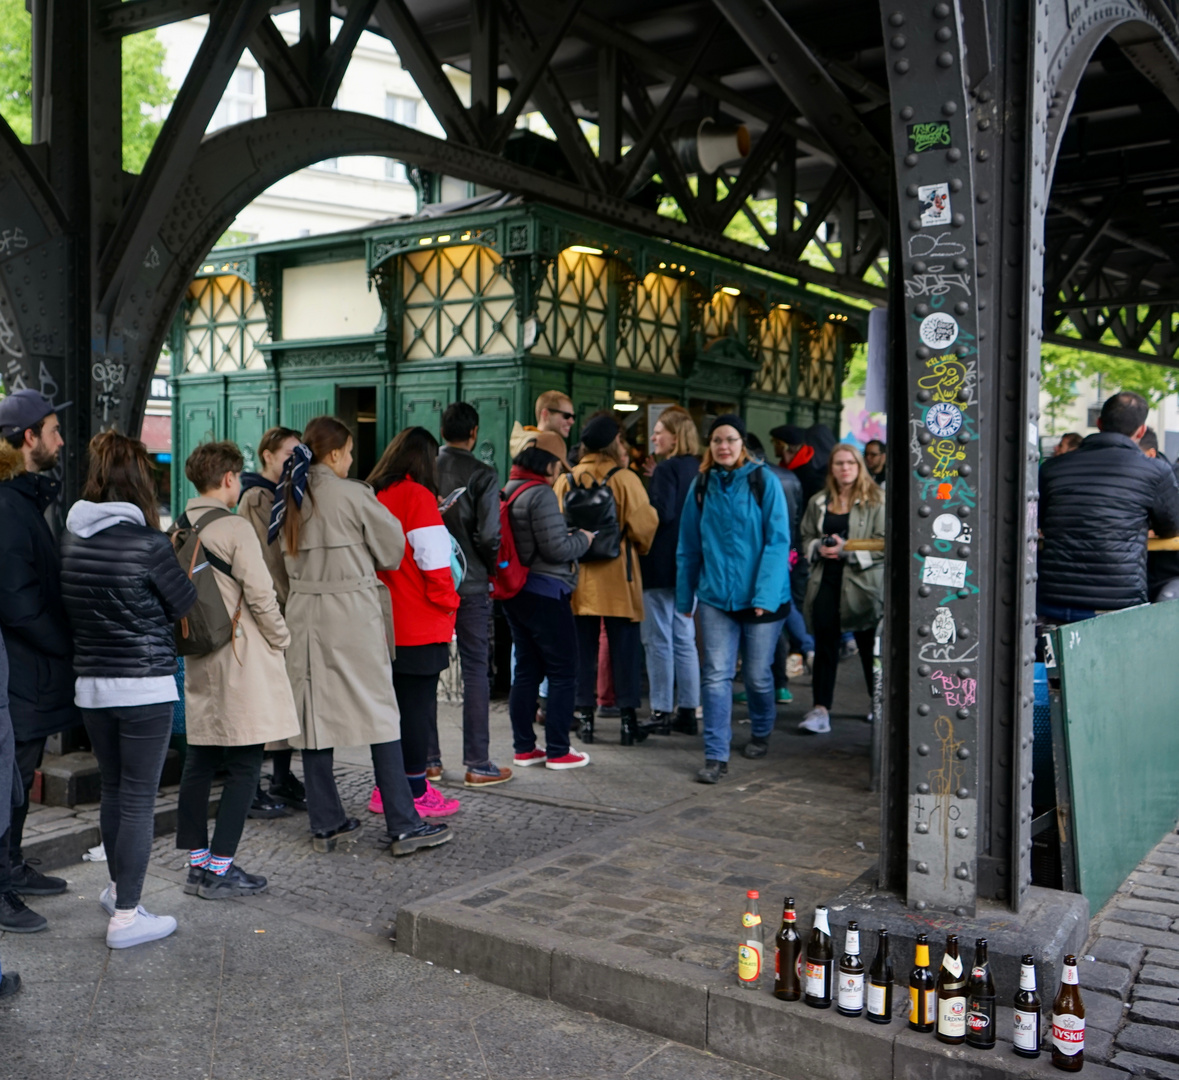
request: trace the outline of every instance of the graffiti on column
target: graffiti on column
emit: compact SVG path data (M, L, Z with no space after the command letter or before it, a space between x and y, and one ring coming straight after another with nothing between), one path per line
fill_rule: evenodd
M96 409L101 411L103 425L110 425L112 413L117 414L122 404L122 390L126 380L127 364L107 357L93 364L91 373L95 392Z

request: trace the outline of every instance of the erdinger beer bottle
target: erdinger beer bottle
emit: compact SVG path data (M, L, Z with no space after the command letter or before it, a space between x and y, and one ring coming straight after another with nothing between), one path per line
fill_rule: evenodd
M758 890L748 890L747 895L747 903L742 918L742 934L738 952L738 975L739 985L752 989L757 989L761 973L763 952L762 923L758 908Z
M936 1006L936 991L934 977L930 969L929 945L926 934L919 934L916 939L915 964L910 977L910 1001L909 1026L912 1030L925 1033L933 1031L935 1026Z
M952 1045L964 1042L966 1029L966 1006L965 989L966 981L963 964L959 955L958 936L952 934L947 937L946 949L937 981L937 1018L936 1035L939 1040Z
M1030 1058L1039 1057L1042 1032L1042 1014L1041 1001L1038 991L1034 955L1024 954L1021 963L1019 989L1014 999L1013 1051L1018 1055Z
M878 949L870 970L866 995L867 999L866 1010L869 1021L881 1024L891 1023L893 999L893 970L890 957L888 931L883 928L878 931Z
M977 939L974 963L966 989L967 1006L966 1029L966 1043L971 1047L988 1050L994 1048L996 1041L995 1018L995 988L989 965L987 939Z
M1057 1068L1066 1071L1080 1071L1084 1066L1085 1011L1079 988L1076 956L1065 955L1061 986L1053 1004L1052 1025L1052 1063Z
M859 1016L863 1013L864 1003L864 968L860 953L859 932L858 923L852 920L847 926L845 951L840 960L837 1002L837 1011L843 1015Z
M832 1001L834 954L828 919L828 910L826 906L817 906L815 914L814 926L806 949L805 982L805 1002L813 1008L827 1009L831 1007Z
M795 903L793 897L786 897L784 903L782 925L775 939L775 977L774 996L782 1000L795 1001L801 998L802 942L796 928Z

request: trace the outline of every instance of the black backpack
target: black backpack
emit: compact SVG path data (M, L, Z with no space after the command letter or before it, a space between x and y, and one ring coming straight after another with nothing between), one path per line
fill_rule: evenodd
M570 527L596 533L590 548L581 558L582 562L603 561L617 558L621 552L621 535L615 498L608 480L623 467L616 466L600 481L595 481L591 476L587 485L571 478L564 499L564 516Z
M749 476L749 486L759 508L762 506L765 487L765 479L764 474L766 470L762 467L754 470ZM702 510L711 470L701 473L696 483L695 497L697 508Z
M214 568L232 577L230 565L206 549L199 536L202 529L211 522L230 515L228 509L213 509L204 514L199 524L194 525L184 513L178 518L169 533L172 544L182 568L197 589L197 601L187 615L175 624L173 631L179 656L202 656L211 654L233 641L236 658L236 634L241 612L244 589L232 617L228 612L213 572Z

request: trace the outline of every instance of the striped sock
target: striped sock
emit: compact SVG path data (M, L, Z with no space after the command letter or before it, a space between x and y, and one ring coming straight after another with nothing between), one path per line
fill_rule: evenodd
M204 848L190 851L190 866L198 868L206 868L209 863L211 855L210 849Z
M228 870L233 861L233 856L228 857L210 856L207 867L208 870L219 876L223 876Z

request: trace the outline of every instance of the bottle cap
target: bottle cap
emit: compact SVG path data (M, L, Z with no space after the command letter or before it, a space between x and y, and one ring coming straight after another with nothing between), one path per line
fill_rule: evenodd
M758 890L749 890L747 893L747 897L750 899L759 899L759 894Z

